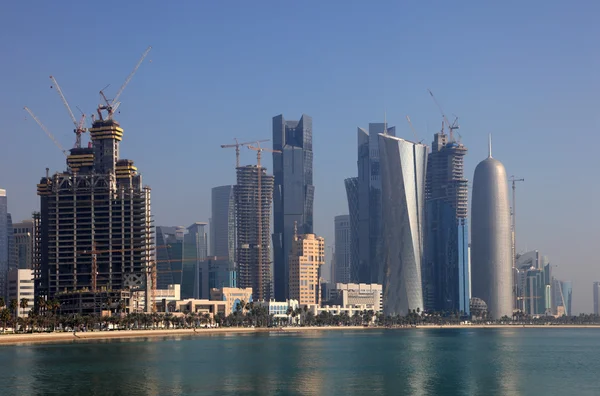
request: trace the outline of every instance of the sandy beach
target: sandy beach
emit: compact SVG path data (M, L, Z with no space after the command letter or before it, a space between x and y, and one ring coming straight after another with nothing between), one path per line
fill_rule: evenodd
M30 334L0 334L0 345L30 344L37 343L54 343L117 339L183 336L198 336L230 334L244 334L262 332L283 332L287 333L316 331L353 330L391 330L386 328L357 326L339 327L296 327L274 328L240 328L180 329L132 330L77 332L75 335L71 332L42 333ZM444 326L423 326L390 328L394 330L437 329L538 329L542 328L553 329L576 328L591 328L600 329L600 325L497 325L446 325Z

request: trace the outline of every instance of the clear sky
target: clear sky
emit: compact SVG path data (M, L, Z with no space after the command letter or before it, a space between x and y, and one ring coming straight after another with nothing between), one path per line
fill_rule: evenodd
M494 136L494 156L505 164L508 174L526 178L518 187L518 250L537 249L551 258L557 277L573 280L574 311L592 311L592 281L600 280L600 262L596 248L600 235L600 157L595 146L600 130L600 56L598 50L600 3L593 1L508 1L491 3L478 1L222 1L53 1L4 2L0 15L0 188L6 188L14 221L26 218L40 206L34 188L47 167L56 172L65 168L64 157L21 107L28 105L67 149L74 144L71 122L48 78L54 74L71 104L90 114L99 102L98 91L110 83L107 94L113 96L148 44L154 48L122 96L118 119L125 131L121 155L134 161L152 189L152 207L157 225L185 225L209 219L211 187L234 183L234 152L218 146L239 139L271 138L271 116L283 113L286 119L298 119L303 112L313 117L315 196L315 231L333 245L333 217L348 212L343 179L356 175L356 127L382 121L385 109L389 125L396 125L399 136L413 138L404 116L410 115L419 137L429 143L442 122L439 112L426 91L430 87L448 115L459 115L463 143L470 149L465 168L470 181L476 164L486 157L488 132ZM243 151L242 163L255 162L255 152ZM270 155L266 155L265 166L271 167Z

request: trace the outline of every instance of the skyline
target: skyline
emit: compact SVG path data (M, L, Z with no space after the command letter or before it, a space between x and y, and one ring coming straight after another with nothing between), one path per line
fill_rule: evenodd
M363 4L271 7L265 4L241 5L234 9L214 4L166 7L164 14L157 11L165 5L150 1L142 10L111 12L111 1L104 10L94 11L103 20L102 33L114 26L128 26L128 40L104 40L98 29L83 29L71 21L89 17L84 7L42 4L24 20L26 5L8 4L0 29L4 36L14 38L0 44L0 52L11 55L0 67L4 88L11 93L0 98L0 113L5 125L0 153L0 187L7 190L9 210L15 222L27 219L39 206L34 186L47 165L52 172L65 170L64 157L21 108L27 104L67 149L74 143L71 123L55 92L51 92L49 74L55 75L72 106L79 105L89 115L100 100L96 93L108 83L112 96L144 49L151 44L154 49L124 93L118 119L124 129L123 158L135 158L146 183L153 188L152 201L156 224L185 224L210 218L210 188L235 182L234 153L217 148L238 138L247 140L269 138L273 114L310 114L314 119L315 233L325 237L327 245L333 245L333 216L348 213L343 180L355 175L355 127L382 121L386 111L388 125L396 125L398 137L414 139L404 117L409 114L421 139L428 141L439 128L441 116L425 89L431 88L449 117L453 112L459 116L463 141L471 149L465 160L465 177L472 181L475 165L485 157L487 133L494 134L494 155L504 163L508 174L526 178L517 188L518 208L517 228L519 252L539 248L557 265L556 277L573 280L575 312L592 312L591 280L600 279L592 250L600 217L596 203L600 190L593 182L599 162L590 142L593 130L600 126L594 93L600 86L597 72L600 62L592 41L600 32L592 17L600 10L596 3L576 8L545 1L543 9L530 5L499 6L474 5L467 9L445 5L433 7L384 4L376 11ZM350 28L367 19L382 21L370 24L369 32ZM254 153L242 149L242 164L255 164ZM295 84L294 95L280 96L280 86ZM157 28L164 20L178 20L168 32ZM275 48L293 48L295 57L283 57ZM192 173L201 171L200 183L185 183ZM265 154L265 165L272 174L271 158ZM94 53L113 52L106 60ZM81 67L81 60L91 56L94 60ZM279 29L281 37L273 37L272 29ZM233 127L242 119L245 127ZM172 172L174 162L182 170ZM455 28L446 29L450 18ZM298 56L311 60L297 63Z

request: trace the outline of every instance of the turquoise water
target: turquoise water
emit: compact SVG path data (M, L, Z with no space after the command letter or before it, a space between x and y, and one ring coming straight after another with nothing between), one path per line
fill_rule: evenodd
M266 333L154 339L117 340L55 344L0 346L0 395L317 395L559 395L563 396L600 395L600 329L465 329L330 331L297 333Z

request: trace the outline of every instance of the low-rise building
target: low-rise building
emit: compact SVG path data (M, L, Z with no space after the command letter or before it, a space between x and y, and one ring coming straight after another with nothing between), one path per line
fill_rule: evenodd
M340 315L344 313L351 317L352 317L356 314L362 315L365 311L367 312L371 311L375 314L376 313L371 306L365 305L350 305L346 306L332 305L334 306L326 305L320 308L317 304L307 306L307 312L311 312L313 315L317 316L323 312L327 312L333 315ZM372 317L375 318L375 315Z
M153 294L153 303L155 304L157 312L164 312L165 306L172 302L181 300L181 284L171 284L165 289L156 289ZM145 308L146 294L145 290L140 290L132 293L131 305L130 312L137 312L139 313L146 312Z
M227 315L227 303L223 301L219 301L202 299L187 299L185 300L168 302L168 312L192 313L203 314L201 315L208 314L212 317L218 314Z
M33 270L29 269L12 269L8 274L8 295L9 301L15 299L19 305L18 312L18 317L25 317L28 315L34 304L34 279ZM27 299L27 308L21 308L21 303L23 299Z
M290 319L292 315L288 315L289 310L295 311L299 306L298 300L293 299L287 300L284 302L280 302L273 300L268 301L264 301L258 302L258 305L267 309L270 316L271 314L276 319Z
M240 288L225 287L221 288L212 288L210 294L210 300L217 301L224 301L226 304L226 315L228 315L235 312L237 305L243 302L248 303L252 302L252 295L253 291L252 288Z
M352 283L336 283L334 288L330 292L331 297L330 299L331 305L339 306L343 307L358 306L364 305L375 312L382 312L383 308L382 298L382 285L378 284L366 284L362 283L358 284Z

